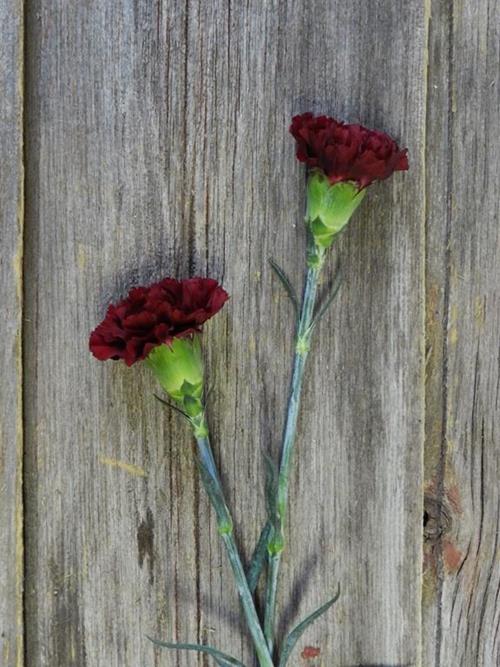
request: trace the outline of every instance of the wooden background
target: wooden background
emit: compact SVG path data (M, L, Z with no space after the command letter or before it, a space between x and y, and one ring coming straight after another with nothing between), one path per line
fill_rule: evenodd
M411 170L373 188L336 249L346 275L339 299L319 330L307 376L292 494L291 544L283 568L280 633L327 598L340 580L343 596L327 616L308 631L292 663L309 667L494 667L500 663L500 385L500 246L499 239L500 149L500 5L492 0L267 0L186 0L0 0L0 196L1 236L0 531L0 664L4 667L124 667L209 665L207 658L156 651L144 636L210 642L252 664L235 593L212 515L198 483L188 428L153 399L154 383L145 371L96 362L87 351L87 337L110 303L135 284L165 276L211 275L223 281L233 299L207 329L204 340L213 386L210 413L216 451L247 557L264 520L262 448L277 453L289 376L293 333L290 306L266 263L272 254L300 288L303 275L303 169L296 162L287 129L292 113L313 109L388 131L409 148ZM320 648L321 656L311 660L300 656L306 645Z

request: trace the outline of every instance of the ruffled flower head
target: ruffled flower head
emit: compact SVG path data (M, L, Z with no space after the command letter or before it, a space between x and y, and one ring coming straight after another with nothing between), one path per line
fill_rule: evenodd
M109 305L105 318L90 335L89 345L91 353L99 360L123 360L128 367L147 357L153 349L163 344L170 344L176 339L189 337L201 331L202 324L218 312L229 297L225 290L213 279L197 277L179 281L171 278L166 278L159 282L146 287L137 287L131 290L126 298L115 305Z
M293 117L290 131L297 143L297 159L305 164L311 169L323 172L331 184L348 181L357 183L359 188L364 188L377 180L383 180L391 176L393 172L408 170L407 150L399 148L396 142L388 135L382 132L369 129L357 124L346 124L326 116L315 116L310 112Z

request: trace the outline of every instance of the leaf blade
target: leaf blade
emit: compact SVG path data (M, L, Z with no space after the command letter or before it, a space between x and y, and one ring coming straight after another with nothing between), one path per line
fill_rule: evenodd
M300 638L307 628L333 605L338 599L340 595L340 585L339 585L336 595L308 616L291 631L285 640L279 664L279 667L285 667L292 652Z
M269 263L274 272L282 284L284 288L294 307L296 318L299 314L299 304L297 295L288 277L281 267L277 264L273 258L269 258Z
M319 310L315 315L311 324L308 330L311 330L316 326L326 313L331 304L336 296L341 286L342 282L342 274L339 268L335 275L331 290L324 303L320 306Z
M158 640L146 635L149 640L155 645L161 648L165 648L173 650L183 650L194 651L207 654L214 658L218 663L224 667L245 667L241 662L217 649L208 645L203 645L187 643L177 643Z
M189 420L189 416L182 410L176 406L174 404L170 403L159 396L155 393L153 393L154 398L164 405L165 406L177 412L187 419Z

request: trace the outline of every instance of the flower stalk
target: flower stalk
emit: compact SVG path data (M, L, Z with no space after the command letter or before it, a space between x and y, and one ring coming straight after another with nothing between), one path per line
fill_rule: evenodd
M282 552L285 546L284 529L286 520L290 473L292 464L302 386L303 386L304 372L308 355L313 328L314 311L319 278L324 261L324 253L318 250L311 235L308 244L308 266L300 314L295 337L295 351L291 383L284 429L276 502L276 511L279 518L280 531L274 530L268 546L268 571L266 587L266 596L264 630L269 649L272 653L274 646L274 639L277 589Z
M386 179L395 171L404 171L408 169L407 149L401 150L391 137L382 132L370 130L360 125L349 125L328 117L307 113L293 117L290 131L296 141L296 158L308 166L306 226L308 234L307 259L307 274L296 332L293 368L285 424L275 503L269 523L273 527L268 545L268 564L264 631L270 652L274 652L274 640L277 590L282 552L285 546L284 527L286 519L289 483L304 374L312 333L315 325L329 306L337 291L339 282L317 315L314 311L319 278L325 258L325 254L363 200L367 188L373 181ZM279 665L285 664L288 658L285 648ZM279 270L278 274L286 287L289 283L288 279L284 280Z
M202 482L216 514L218 530L224 544L230 563L249 631L251 635L260 667L273 667L273 663L259 619L234 537L232 518L225 499L210 443L207 424L203 412L195 420L191 419L197 443L198 461Z

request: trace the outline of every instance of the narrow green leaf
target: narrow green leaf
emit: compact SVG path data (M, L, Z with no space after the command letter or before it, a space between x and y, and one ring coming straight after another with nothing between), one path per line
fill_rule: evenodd
M287 637L284 643L281 656L280 658L279 667L285 667L290 656L295 646L306 629L335 603L338 599L340 595L340 584L336 594L334 597L311 614L303 621L297 625Z
M166 401L157 395L158 394L153 394L154 397L161 403L167 407L174 410L179 413L187 419L189 420L189 416L182 410L173 404Z
M262 530L257 544L253 554L247 574L247 580L250 591L254 593L257 587L258 582L266 560L267 552L267 547L272 531L272 525L268 520Z
M297 296L295 290L292 285L288 277L283 270L275 261L273 258L269 258L269 263L276 275L279 279L293 304L296 316L298 317L299 313L299 304Z
M309 331L313 329L319 322L325 314L336 296L340 288L342 281L342 275L340 269L338 269L335 276L330 292L325 301L321 306L319 310L315 315L311 324L309 328Z
M176 643L160 641L147 636L150 641L158 647L176 650L183 650L194 651L207 654L214 658L218 664L224 667L245 667L241 662L222 652L210 646L186 643Z

